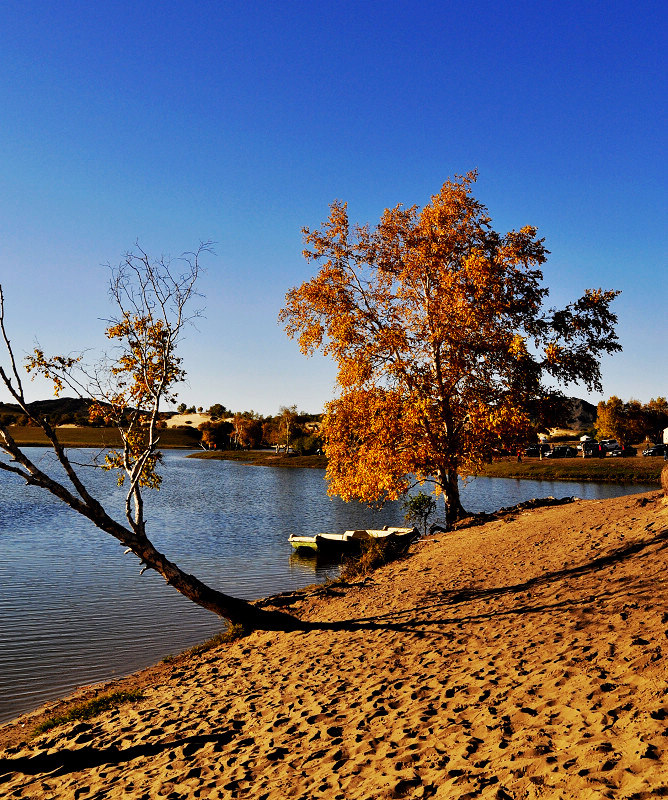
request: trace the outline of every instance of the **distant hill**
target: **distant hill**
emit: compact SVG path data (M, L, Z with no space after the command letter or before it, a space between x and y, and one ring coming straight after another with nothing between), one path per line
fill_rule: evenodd
M564 430L581 431L590 429L596 421L597 411L596 406L580 398L554 395L546 398L530 402L528 409L532 422L538 430Z
M89 425L89 409L92 403L90 399L64 397L35 401L27 405L30 411L39 417L46 417L52 425L70 424L83 425ZM0 403L0 420L7 424L15 423L20 424L26 417L17 404Z
M47 417L52 425L73 424L84 426L90 425L89 418L90 399L63 397L37 401L29 404L29 408L36 416ZM553 405L549 427L561 427L576 430L585 430L591 428L595 423L597 412L596 406L580 398L570 397L561 399ZM21 424L25 419L24 414L16 404L0 403L0 422ZM172 427L179 422L180 417L174 417L168 426ZM197 415L188 415L194 428L200 421L199 416L196 425L193 420ZM204 420L205 415L200 415Z
M597 406L579 398L570 397L571 412L567 421L568 427L580 430L591 428L594 424L597 417Z

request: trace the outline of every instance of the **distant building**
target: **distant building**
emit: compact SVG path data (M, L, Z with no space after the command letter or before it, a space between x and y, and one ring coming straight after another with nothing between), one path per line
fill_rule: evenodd
M663 430L663 444L664 444L668 445L668 427Z

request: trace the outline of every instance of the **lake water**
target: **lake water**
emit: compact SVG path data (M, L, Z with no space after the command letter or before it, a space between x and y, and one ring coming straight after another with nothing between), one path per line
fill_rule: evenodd
M179 595L152 571L139 576L140 565L133 555L124 555L120 544L43 491L27 486L10 474L0 471L0 724L80 685L124 675L199 642L222 629L222 621ZM165 453L163 489L146 493L148 532L155 545L181 567L223 592L251 599L299 588L334 574L338 568L295 557L287 540L290 533L306 534L404 523L400 504L389 504L381 511L327 497L323 470L252 467L225 461L188 459L183 451ZM463 505L471 511L491 511L535 497L574 495L588 500L650 490L655 487L477 478L463 489ZM122 494L110 474L82 467L80 473L109 509L122 509ZM30 451L47 471L57 472L48 451L36 448ZM82 464L91 459L88 450L75 455Z

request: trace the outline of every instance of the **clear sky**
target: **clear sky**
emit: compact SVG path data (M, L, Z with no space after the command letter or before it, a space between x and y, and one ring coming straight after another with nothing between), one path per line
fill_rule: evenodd
M208 239L218 242L201 284L207 313L181 347L189 377L180 398L188 404L275 413L282 404L317 413L333 393L334 367L320 358L305 359L276 322L286 291L314 273L302 257L301 227L321 224L333 199L347 200L353 221L375 223L386 206L426 203L448 177L479 169L475 196L487 205L498 231L536 224L552 254L543 271L555 305L577 298L588 286L621 289L615 305L624 352L603 362L604 394L643 400L668 394L666 240L666 43L668 8L664 2L550 2L343 0L112 2L5 0L0 7L0 277L6 296L6 319L18 355L30 351L37 339L49 353L99 346L108 306L105 263L116 263L137 239L148 252L177 255ZM49 397L46 387L34 384L29 399ZM570 387L571 392L595 402L601 397Z

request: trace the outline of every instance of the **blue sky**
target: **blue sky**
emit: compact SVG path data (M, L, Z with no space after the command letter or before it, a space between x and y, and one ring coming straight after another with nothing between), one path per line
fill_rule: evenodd
M285 404L316 413L333 394L334 368L321 358L304 359L276 322L286 291L311 276L313 268L302 259L301 227L320 225L333 199L347 200L352 220L375 223L386 206L427 202L449 176L479 170L475 196L487 205L498 231L536 224L552 254L543 271L554 304L562 304L595 286L623 290L615 305L624 352L603 361L604 393L643 400L667 394L666 159L665 4L657 2L350 2L174 2L54 3L6 0L0 6L0 276L5 293L7 323L18 354L30 351L37 339L48 352L66 352L102 344L103 319L109 314L104 263L116 263L137 239L148 252L177 255L210 238L217 243L201 285L207 313L181 347L190 381L180 392L183 402L207 407L213 403L270 414ZM568 391L596 402L601 397L572 386ZM49 395L43 385L30 388L31 400Z

